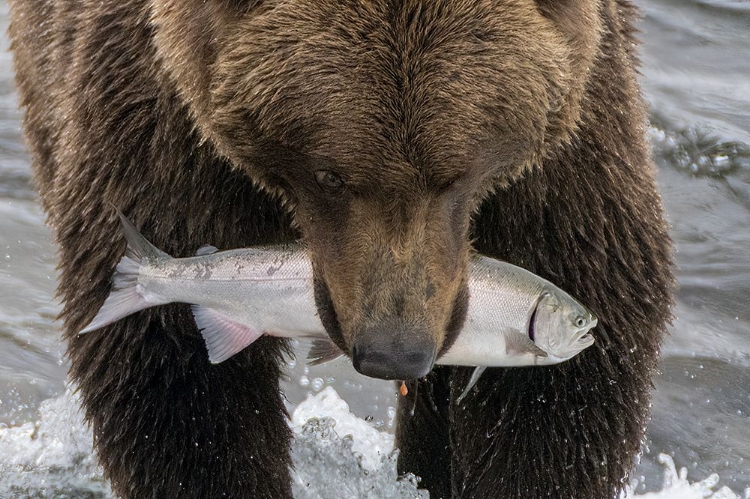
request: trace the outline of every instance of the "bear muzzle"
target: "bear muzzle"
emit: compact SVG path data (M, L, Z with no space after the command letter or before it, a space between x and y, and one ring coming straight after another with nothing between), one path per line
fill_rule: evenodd
M363 375L383 379L407 380L421 378L427 375L431 370L435 360L437 351L437 345L424 326L393 318L389 320L381 321L360 329L355 335L351 348L351 354L354 368Z

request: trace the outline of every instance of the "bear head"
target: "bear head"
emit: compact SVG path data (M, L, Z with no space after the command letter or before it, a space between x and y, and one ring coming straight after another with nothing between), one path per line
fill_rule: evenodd
M166 0L149 11L163 65L204 138L262 188L277 195L293 214L294 222L306 243L314 267L316 303L323 323L332 339L353 358L355 367L364 374L387 379L411 379L426 375L441 352L446 350L462 327L467 307L467 265L471 249L469 238L471 218L485 196L543 161L575 133L588 72L597 56L601 28L595 0L354 1L324 0L309 2L276 0L243 2L225 0L189 1Z

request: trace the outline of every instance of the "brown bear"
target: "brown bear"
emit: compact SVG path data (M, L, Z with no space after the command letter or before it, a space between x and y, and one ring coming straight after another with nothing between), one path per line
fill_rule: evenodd
M109 277L125 246L111 203L131 217L157 246L175 256L189 256L207 242L224 249L303 238L313 261L317 307L328 332L363 374L386 379L418 379L417 400L398 409L399 469L417 474L433 498L613 498L623 488L640 448L649 411L650 388L671 299L670 244L645 140L645 116L637 82L632 5L620 0L13 0L11 34L25 126L43 205L60 246L60 289L72 379L78 384L104 472L121 498L222 497L282 498L290 496L290 433L278 381L286 342L266 337L223 364L211 365L186 304L164 306L131 316L96 334L77 336L108 295ZM489 370L465 399L457 403L471 369L431 367L461 331L467 305L467 261L472 250L512 262L549 279L585 303L599 318L595 346L557 367Z

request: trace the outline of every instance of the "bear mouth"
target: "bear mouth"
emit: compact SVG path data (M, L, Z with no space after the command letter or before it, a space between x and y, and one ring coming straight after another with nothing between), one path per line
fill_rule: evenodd
M315 276L313 282L314 298L319 317L329 337L347 356L351 356L342 332L342 330L328 286L323 279Z
M314 277L313 281L314 297L320 319L329 337L348 357L352 356L344 336L328 286L322 278ZM436 358L448 351L456 340L463 327L468 312L469 296L467 286L462 286L454 299L453 306L446 330L445 338Z
M454 300L450 318L446 327L445 336L441 347L437 354L436 359L441 357L444 354L452 347L459 335L464 325L468 313L469 297L468 287L465 283L459 290Z

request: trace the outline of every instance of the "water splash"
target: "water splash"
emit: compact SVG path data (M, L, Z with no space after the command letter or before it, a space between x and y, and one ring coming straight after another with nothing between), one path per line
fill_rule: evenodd
M39 408L39 420L14 427L0 429L0 497L53 497L63 499L83 498L88 499L111 497L111 492L107 483L102 477L102 470L97 464L92 449L92 433L83 421L78 398L69 388L63 396L44 401Z
M649 131L656 161L663 167L672 167L699 177L723 178L739 171L746 171L750 169L750 146L741 142L731 141L723 141L719 136L704 128L698 127L675 128L665 119L657 114L651 114L652 126Z
M726 486L722 486L717 490L720 478L715 472L705 479L698 482L689 482L687 476L687 469L683 467L678 472L672 457L666 454L659 454L658 461L665 467L662 491L635 496L632 491L637 487L637 483L632 484L622 497L633 497L641 499L750 499L750 488L746 489L742 496L736 494Z
M397 451L393 451L393 435L376 429L351 413L348 406L330 386L309 397L295 409L290 424L296 436L291 447L295 470L292 475L294 496L298 499L336 499L343 497L375 499L380 498L428 498L428 492L417 489L418 479L412 475L399 478L396 466ZM64 395L41 403L38 422L0 429L0 497L40 497L101 499L113 497L93 456L91 433L81 416L78 396L69 388ZM660 492L638 495L634 493L637 483L628 488L622 498L653 499L750 499L750 488L741 496L724 486L719 488L719 475L713 475L702 481L691 483L684 468L678 472L670 456L662 454L659 459L664 468L664 489Z

